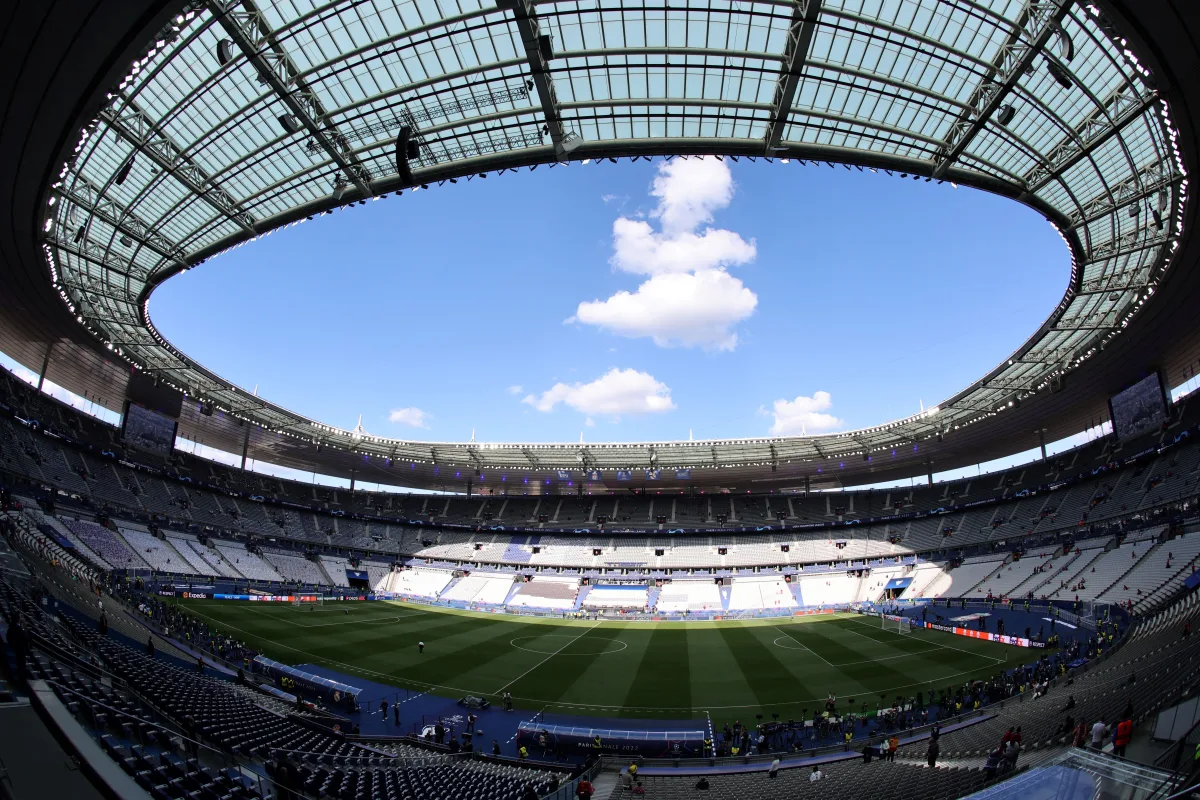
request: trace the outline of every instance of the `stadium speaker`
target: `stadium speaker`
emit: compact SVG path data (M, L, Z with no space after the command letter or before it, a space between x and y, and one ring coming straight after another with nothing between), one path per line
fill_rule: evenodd
M553 49L553 42L552 37L548 34L539 35L538 42L539 52L544 60L548 61L552 60L554 56Z
M411 186L414 182L414 177L409 163L412 146L416 144L412 139L412 128L404 125L400 130L396 140L395 149L395 156L398 175L405 186Z
M207 402L201 402L199 409L201 415L211 417L214 409L212 404Z

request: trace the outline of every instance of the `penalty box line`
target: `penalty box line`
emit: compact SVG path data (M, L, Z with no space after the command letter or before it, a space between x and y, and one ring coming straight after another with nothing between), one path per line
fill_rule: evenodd
M1005 660L960 648L931 641L925 638L920 637L912 638L911 636L906 638L936 647L955 651L985 659L998 663L1004 662ZM845 629L851 633L867 639L878 644L888 644L866 636L853 630ZM861 622L856 619L850 619L852 623L858 624L875 630L876 628L869 624ZM892 635L899 636L904 636L898 633Z

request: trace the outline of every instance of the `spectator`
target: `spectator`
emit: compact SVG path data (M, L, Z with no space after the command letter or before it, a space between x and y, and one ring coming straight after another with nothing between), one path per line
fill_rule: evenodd
M818 765L814 765L810 774L809 779L810 782L815 782L821 780L824 776L820 769Z
M710 784L707 777L702 776L693 787L697 790L706 791L710 789Z
M772 761L768 770L768 777L773 780L777 778L780 766L780 760L777 758Z
M1108 730L1107 726L1103 720L1099 720L1093 724L1091 731L1091 748L1098 751L1102 750L1104 737Z
M522 800L539 800L538 794L533 785L530 783L525 786L522 796Z
M576 787L575 796L578 800L590 800L590 799L594 793L594 788L588 779L584 776L579 782Z
M936 767L936 763L940 750L939 741L937 737L934 737L929 740L927 751L927 762L929 767Z
M1130 741L1132 736L1133 725L1132 720L1128 718L1123 718L1117 724L1113 739L1113 754L1117 756L1124 757L1126 748Z
M990 752L984 767L985 776L989 780L996 778L999 773L1003 760L1003 745Z
M645 796L645 790L640 781L637 781L632 789L632 795Z
M888 762L894 762L896 753L899 745L898 737L894 734L888 739L887 758Z

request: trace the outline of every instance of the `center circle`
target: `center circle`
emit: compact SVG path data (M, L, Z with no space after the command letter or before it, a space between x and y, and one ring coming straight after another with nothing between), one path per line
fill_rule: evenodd
M628 647L625 642L613 639L581 639L573 645L571 643L580 637L564 634L550 634L541 636L526 636L514 638L510 642L511 646L529 652L547 655L576 656L594 656L620 652ZM526 646L524 642L533 642L532 646Z

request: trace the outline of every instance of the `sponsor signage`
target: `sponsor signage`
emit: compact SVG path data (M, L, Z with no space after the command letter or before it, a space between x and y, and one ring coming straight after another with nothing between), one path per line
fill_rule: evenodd
M927 622L913 621L916 625L951 633L961 636L1017 646L1031 648L1044 648L1046 644L1025 638L1006 635L1001 635L989 632L941 625Z

